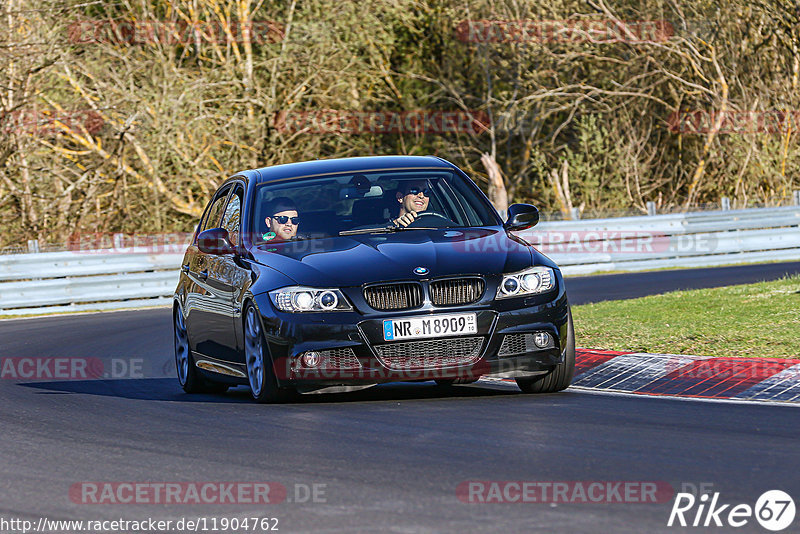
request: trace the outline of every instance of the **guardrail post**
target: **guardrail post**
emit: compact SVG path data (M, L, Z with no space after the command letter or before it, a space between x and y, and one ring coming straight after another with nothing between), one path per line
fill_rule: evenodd
M114 233L112 237L112 245L113 249L117 251L121 251L124 247L124 234L120 233Z
M724 211L730 210L731 208L730 198L728 197L722 197L721 200L721 209Z
M655 216L657 211L656 204L654 201L648 201L646 204L647 212L648 216Z
M576 207L571 208L571 216L572 220L579 220L580 218L580 209Z
M38 240L28 240L27 242L28 252L31 253L39 253L40 251L39 244Z
M793 204L796 206L800 206L800 190L797 190L793 191Z

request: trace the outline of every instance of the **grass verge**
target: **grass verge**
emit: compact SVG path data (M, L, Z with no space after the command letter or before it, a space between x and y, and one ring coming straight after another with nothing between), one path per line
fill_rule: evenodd
M641 352L738 357L800 357L800 275L773 281L708 289L682 291L622 301L609 301L573 307L577 346Z

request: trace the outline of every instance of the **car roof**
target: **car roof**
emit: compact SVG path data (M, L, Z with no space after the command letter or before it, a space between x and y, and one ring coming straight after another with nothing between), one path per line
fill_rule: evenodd
M244 176L256 183L264 183L311 176L352 172L360 172L379 171L396 169L431 168L453 169L453 165L442 158L431 156L407 156L393 155L391 156L376 156L326 159L284 164L245 171L236 174L239 176Z

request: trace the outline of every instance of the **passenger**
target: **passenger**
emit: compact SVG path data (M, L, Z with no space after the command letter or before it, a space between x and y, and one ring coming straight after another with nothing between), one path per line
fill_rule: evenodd
M287 241L296 238L300 220L297 208L294 202L287 197L278 197L268 203L266 213L271 214L264 219L268 228L267 232L263 234L263 240L268 241L276 240Z
M398 217L390 221L397 226L405 227L412 223L418 217L419 213L424 212L428 207L429 203L430 189L427 180L416 180L406 182L402 185L401 189L396 193L396 197L401 206Z

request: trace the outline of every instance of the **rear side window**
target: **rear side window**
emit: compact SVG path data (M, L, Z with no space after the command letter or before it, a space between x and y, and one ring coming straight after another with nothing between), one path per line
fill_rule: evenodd
M216 197L207 213L206 217L200 228L200 232L213 228L219 227L220 218L228 195L228 189L227 191L222 192Z
M221 227L226 229L229 234L230 241L235 245L239 244L241 209L243 190L242 186L236 186L233 193L230 197L229 201L222 218Z

